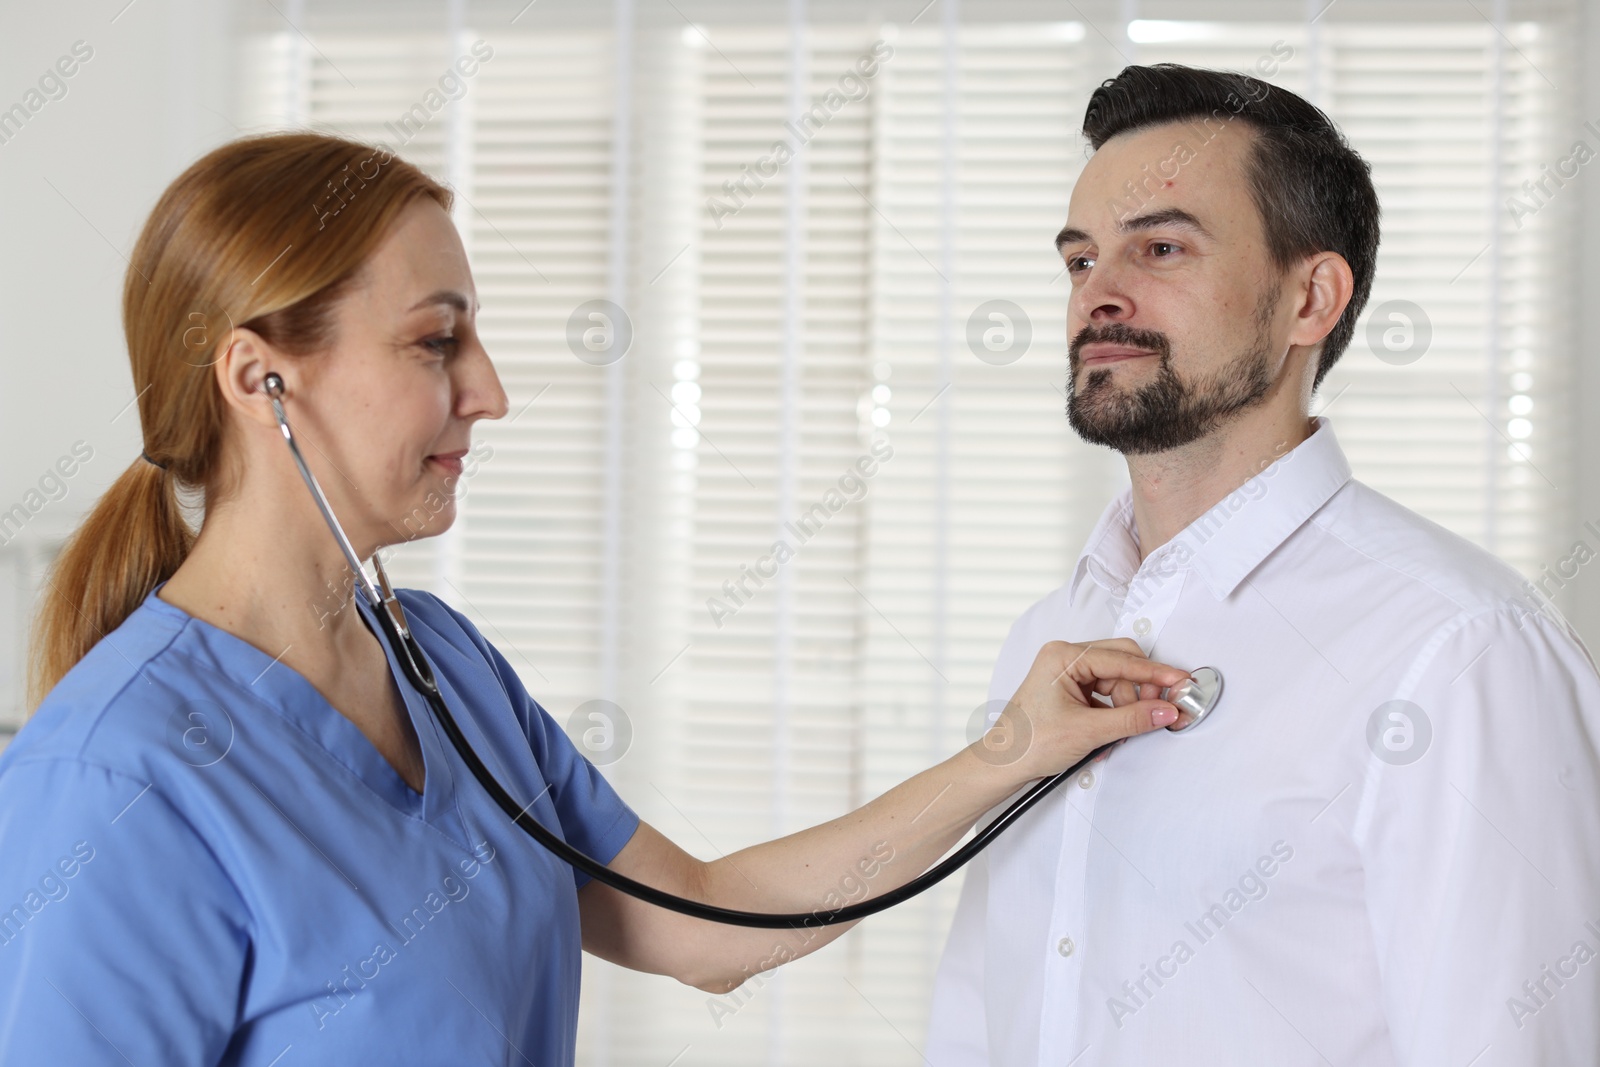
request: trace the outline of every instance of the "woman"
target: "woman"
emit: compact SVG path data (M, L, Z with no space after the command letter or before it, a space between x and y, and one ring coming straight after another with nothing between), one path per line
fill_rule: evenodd
M239 140L201 158L161 197L132 254L123 310L145 451L109 489L63 552L46 587L35 639L34 716L0 759L0 908L21 902L0 919L0 1062L77 1064L472 1063L572 1063L581 949L720 993L755 972L821 947L842 928L783 935L686 919L589 882L526 839L478 786L395 668L281 437L261 382L276 371L302 447L361 559L407 537L405 517L436 512L424 533L446 529L473 422L506 414L506 397L475 330L474 281L448 213L450 192L380 149L303 132ZM872 867L876 893L906 882L951 847L979 816L1031 780L1067 767L1103 743L1172 723L1177 712L1150 696L1186 674L1143 658L1132 642L1047 646L995 731L1033 740L999 759L977 744L836 821L704 863L639 820L524 689L506 661L465 618L432 596L408 589L399 596L449 704L492 771L544 823L615 870L681 895L748 911L816 910L841 878ZM205 521L192 538L176 496L180 486L202 493Z

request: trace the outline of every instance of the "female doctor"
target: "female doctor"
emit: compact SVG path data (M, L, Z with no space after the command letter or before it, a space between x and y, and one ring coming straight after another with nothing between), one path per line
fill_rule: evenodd
M474 280L448 213L452 193L387 151L327 136L295 132L233 141L200 159L163 193L132 252L122 307L145 452L115 481L64 549L45 585L34 635L33 717L0 758L0 1061L9 1064L573 1063L581 951L717 992L834 939L844 927L784 933L718 925L659 909L587 880L526 839L471 776L374 634L375 623L283 440L261 383L276 371L296 434L360 558L409 537L401 522L430 500L447 502L424 533L444 530L474 422L504 416L508 401L477 333ZM841 879L871 869L874 892L905 883L956 843L983 813L1032 780L1064 769L1103 743L1170 724L1177 713L1153 696L1186 673L1145 659L1131 641L1047 645L996 729L1014 737L1025 716L1033 741L999 760L976 744L834 821L706 863L689 855L637 817L527 692L505 659L466 618L432 595L406 589L399 597L450 706L490 770L545 824L616 871L680 895L744 911L816 910ZM193 536L179 508L179 488L199 494L205 519Z

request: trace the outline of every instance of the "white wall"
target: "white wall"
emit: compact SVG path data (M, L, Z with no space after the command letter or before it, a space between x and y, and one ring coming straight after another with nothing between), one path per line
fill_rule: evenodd
M129 248L160 191L202 151L232 136L234 0L98 0L66 4L0 0L0 110L19 102L54 62L82 40L94 53L66 80L66 95L44 103L0 150L0 513L25 500L47 470L82 440L94 455L66 484L66 494L44 504L9 544L0 548L0 722L16 719L20 694L19 660L26 607L15 594L16 575L39 540L61 535L140 450L131 382L120 326L120 292Z

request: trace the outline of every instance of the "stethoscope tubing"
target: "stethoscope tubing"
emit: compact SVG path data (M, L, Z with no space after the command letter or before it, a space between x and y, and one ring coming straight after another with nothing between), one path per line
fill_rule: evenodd
M1036 782L1004 812L957 851L916 878L877 897L837 908L795 913L761 913L726 908L681 897L617 873L562 839L530 815L529 805L519 805L478 757L441 695L414 637L401 635L388 609L375 614L409 681L428 702L432 714L470 771L500 808L521 829L564 862L599 882L648 903L689 916L721 924L770 929L800 929L850 923L903 903L938 884L966 864L1002 832L1054 789L1118 742L1102 745L1067 770Z
M528 805L519 805L485 766L463 734L432 678L414 638L402 638L387 610L378 612L379 621L392 645L403 644L407 655L396 655L409 682L427 699L433 716L475 778L516 825L559 858L596 881L648 903L695 918L728 925L773 929L800 929L850 923L885 910L921 894L957 871L1046 795L1118 742L1102 745L1069 769L1035 783L998 817L955 853L910 881L875 898L836 908L797 913L764 913L725 908L677 896L613 871L559 837L531 816Z

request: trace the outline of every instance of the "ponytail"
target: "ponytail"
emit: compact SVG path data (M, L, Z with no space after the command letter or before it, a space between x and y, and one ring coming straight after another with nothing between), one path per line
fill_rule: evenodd
M68 541L46 574L35 617L29 661L28 706L35 709L49 691L100 640L120 626L158 584L170 577L189 554L194 538L182 516L173 479L168 471L141 456L112 484Z

